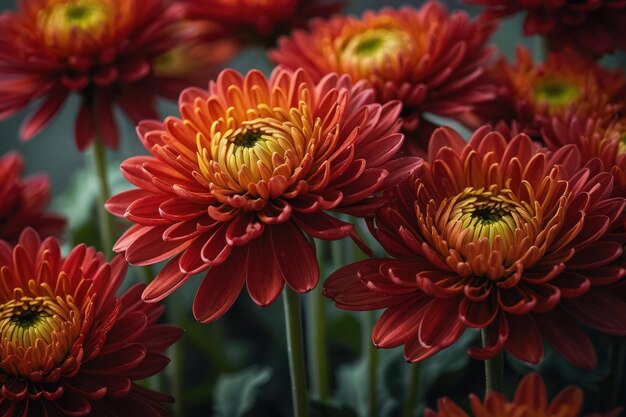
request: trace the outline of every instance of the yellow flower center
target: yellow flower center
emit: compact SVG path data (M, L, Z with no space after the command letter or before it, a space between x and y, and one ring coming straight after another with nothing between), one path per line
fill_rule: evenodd
M48 46L55 47L64 47L84 41L97 40L106 32L109 25L114 16L114 9L108 2L100 0L71 0L52 2L50 6L40 11L38 17L38 25Z
M48 294L39 296L31 296L25 295L22 289L15 289L15 298L0 304L0 357L9 359L5 361L0 361L0 370L9 374L27 377L34 371L48 372L60 365L69 354L74 343L79 337L83 319L80 309L75 305L72 296L60 297L51 295L52 289L43 283L39 288ZM36 288L34 281L29 281L29 288Z
M550 79L546 79L544 80L540 80L534 87L534 97L537 103L543 105L547 105L552 110L567 106L575 102L580 97L581 92L578 86L564 80Z
M341 58L346 61L353 61L360 62L364 65L372 65L382 63L386 57L401 53L410 41L410 37L405 32L391 28L378 28L367 30L363 32L355 34L347 40L341 54Z
M626 132L625 132L620 135L620 138L618 146L618 153L626 153Z
M281 177L280 190L274 186L272 193L281 192L293 181L294 176L300 175L310 166L315 148L320 136L320 120L313 120L307 101L300 101L299 106L291 109L271 108L266 104L260 104L255 108L229 107L225 117L218 118L212 124L208 140L202 132L197 135L198 162L202 176L211 184L214 195L246 194L250 196L265 198L269 197L268 184L271 180L278 184L276 177Z

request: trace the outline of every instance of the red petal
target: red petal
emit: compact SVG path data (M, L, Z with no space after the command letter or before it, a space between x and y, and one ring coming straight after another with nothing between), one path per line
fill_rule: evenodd
M509 335L505 344L505 349L519 359L526 362L535 363L539 362L543 356L543 340L532 318L528 315L521 316L507 315L507 320L509 324Z
M56 114L64 102L68 95L68 91L63 89L55 89L49 93L43 104L39 108L21 127L20 132L22 139L29 140L43 129Z
M284 286L284 279L277 260L275 259L271 240L268 235L254 240L248 245L248 260L246 278L247 289L253 301L260 306L266 306L272 304L277 298Z
M211 267L203 279L195 297L193 305L193 313L195 318L199 321L205 323L215 320L222 316L232 305L241 291L245 280L246 266L246 248L238 247L240 248L234 248L229 261Z
M308 240L297 226L291 222L269 226L272 245L276 258L279 263L283 276L290 287L295 291L299 293L307 292L316 287L319 279L319 268L315 252L315 247Z
M161 300L170 294L187 280L191 276L179 270L179 260L182 255L178 255L178 256L169 261L165 266L149 284L143 292L142 297L145 302L156 302Z

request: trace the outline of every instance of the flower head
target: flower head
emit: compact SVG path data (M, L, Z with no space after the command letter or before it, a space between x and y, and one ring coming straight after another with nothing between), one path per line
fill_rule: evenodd
M404 140L398 132L400 104L396 102L381 105L374 102L374 93L362 83L353 86L347 77L329 75L316 84L301 70L294 72L278 68L269 79L256 70L244 76L232 70L224 70L208 90L188 89L180 97L181 118L168 117L164 123L151 121L140 124L138 130L142 142L152 155L130 158L122 164L123 175L138 188L113 196L106 205L109 211L136 223L119 240L114 249L125 254L129 263L146 265L172 258L143 294L146 300L159 300L170 293L195 273L206 271L194 303L194 314L198 320L209 321L218 318L231 306L245 283L252 298L259 306L273 303L286 282L297 292L307 292L317 285L319 273L311 237L334 240L353 234L352 225L329 216L325 211L335 211L357 215L370 215L383 202L377 192L393 184L413 170L416 161L408 158L392 159Z
M190 61L178 63L179 67L187 66L189 70L173 72L162 71L164 59L175 50L193 48L201 34L181 25L182 10L177 4L160 0L27 0L19 2L17 11L6 12L0 15L0 118L7 117L37 99L41 99L40 106L21 128L22 139L30 139L43 129L56 114L71 92L81 96L81 106L76 118L75 139L78 148L83 151L97 134L109 148L117 148L119 139L112 108L115 103L135 122L148 117L155 117L155 100L158 95L175 99L181 88L181 83L188 85L192 82L207 81L216 62L210 55L202 61L205 65L200 68ZM177 54L178 58L191 58L183 54Z
M582 408L584 396L582 389L572 385L565 388L556 394L553 399L549 401L545 383L538 373L530 373L523 377L517 387L514 398L511 402L501 393L492 391L488 392L484 401L474 394L470 394L470 403L472 415L476 417L574 417L578 417ZM424 417L470 417L467 413L450 399L445 397L438 399L437 410L427 409ZM615 417L619 414L620 408L610 413L604 417Z
M477 119L473 122L477 126L487 122L497 122L501 120L508 123L514 120L520 129L538 139L542 127L554 117L564 118L575 111L579 116L611 119L623 113L626 102L626 77L619 71L610 71L572 51L557 53L550 53L544 62L540 64L534 63L529 50L520 47L517 51L517 62L512 64L502 59L490 70L490 75L499 87L497 99L476 109Z
M522 0L466 0L467 3L486 6L486 18L497 18L522 12L526 12L523 32L527 35L546 35L551 50L561 50L565 48L572 48L594 57L613 52L617 49L626 49L626 4L619 0L543 1L530 2Z
M21 178L24 166L21 156L16 153L8 153L0 158L0 217L0 239L13 243L17 241L20 234L26 227L34 228L41 236L59 236L63 233L66 222L63 216L47 212L46 207L50 198L50 182L48 177L44 175L38 175L25 179Z
M467 145L457 133L447 128L438 129L431 139L428 158L418 170L414 179L402 184L393 201L379 209L371 231L393 259L369 259L341 268L325 282L325 292L339 307L354 310L386 309L373 331L373 343L384 348L405 345L405 357L413 362L423 359L454 343L467 328L485 328L489 336L485 348L471 348L470 356L485 360L504 349L523 361L536 363L543 357L544 340L575 366L591 369L596 363L596 355L588 336L578 326L578 322L602 332L617 335L626 335L626 301L607 290L605 286L621 281L626 273L621 259L624 233L614 233L624 222L625 199L611 197L613 179L596 159L583 167L576 146L568 145L553 153L542 153L527 135L520 134L510 140L486 127L476 131Z
M464 13L449 14L441 4L431 0L420 9L406 7L397 10L386 8L378 12L368 11L360 18L345 16L336 16L328 20L312 20L309 31L297 30L289 37L280 39L278 49L271 52L270 57L279 64L294 68L303 67L318 81L328 72L347 73L354 81L365 80L376 89L380 102L397 99L403 102L407 128L414 128L422 111L445 116L455 116L468 111L476 104L493 98L492 86L482 77L483 69L491 55L491 49L485 45L495 26L484 20L473 21Z
M605 170L612 173L614 180L615 194L626 197L626 120L608 120L601 118L587 118L574 113L562 119L558 118L552 118L551 123L544 125L542 138L546 146L551 150L555 151L568 144L573 144L579 149L583 164L596 158L601 161Z
M181 336L180 328L155 323L163 311L163 306L143 303L139 298L144 285L135 286L118 298L115 294L122 283L127 267L122 257L117 257L110 263L106 263L103 255L83 245L77 246L63 260L58 242L51 237L42 242L31 228L23 232L14 249L0 240L0 379L0 416L127 416L167 416L167 410L162 403L171 401L171 397L144 388L134 382L158 373L169 362L162 352Z
M189 16L207 19L221 26L225 32L246 42L259 43L273 45L279 36L290 31L295 28L305 27L309 20L314 17L326 17L338 12L344 7L344 1L313 0L183 0L189 7Z

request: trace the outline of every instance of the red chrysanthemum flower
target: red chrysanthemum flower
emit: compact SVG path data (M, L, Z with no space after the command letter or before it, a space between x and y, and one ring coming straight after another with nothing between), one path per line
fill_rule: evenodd
M373 330L373 343L384 348L403 345L407 360L419 361L454 343L467 328L484 328L489 337L484 348L471 348L469 354L476 359L488 359L504 349L523 361L535 363L542 359L544 340L575 366L591 369L596 363L596 353L586 333L579 328L578 322L602 332L614 335L626 335L626 301L608 291L606 286L621 281L626 273L621 257L625 235L619 231L624 219L625 199L611 197L613 179L596 159L583 167L577 147L568 145L553 153L542 153L524 133L510 140L486 127L477 131L467 144L456 132L447 128L439 128L431 139L428 158L418 170L414 180L403 183L391 203L378 210L372 233L394 259L369 259L341 268L326 281L325 292L342 308L354 310L386 309Z
M23 159L16 153L8 153L0 158L0 239L14 244L23 230L27 227L32 227L42 236L60 236L65 228L66 221L63 216L47 212L46 208L50 199L50 182L48 177L44 175L38 175L24 179L20 178L24 168Z
M566 48L572 48L594 57L613 52L617 49L626 49L626 3L622 0L583 0L573 1L551 0L535 1L531 2L523 0L466 0L467 3L485 6L487 9L485 13L487 18L498 18L526 11L524 26L525 35L543 35L547 37L550 49L559 50Z
M538 373L529 373L518 384L514 398L511 402L501 393L492 391L488 392L484 401L474 394L470 394L470 404L473 417L579 417L583 405L584 393L580 388L572 385L561 390L549 401L545 383ZM450 399L445 397L438 400L437 410L426 409L424 417L470 417L467 413ZM620 408L608 413L603 417L615 417L619 416Z
M293 72L278 67L268 80L260 71L252 71L245 76L231 70L224 71L208 90L188 89L180 97L181 119L170 117L163 123L151 121L140 124L138 130L142 143L153 155L130 158L121 165L124 176L139 188L118 194L109 200L107 207L110 212L136 223L119 240L113 250L124 252L129 263L140 265L153 264L173 257L148 287L143 298L152 302L168 295L195 273L206 271L195 300L193 309L196 319L205 322L218 318L231 306L245 283L252 298L258 305L268 305L276 299L286 281L293 290L302 293L315 287L320 276L311 237L330 240L339 239L354 233L351 225L324 213L334 211L356 215L371 215L383 199L375 193L399 181L415 168L417 160L408 158L393 159L402 142L399 115L401 107L397 101L381 105L374 102L374 92L363 83L352 85L348 77L331 74L316 84L301 70Z
M262 0L183 0L188 4L190 17L196 18L201 17L209 20L221 26L224 32L242 40L247 43L260 43L273 46L279 36L289 32L295 28L305 27L311 17L326 17L339 12L344 6L345 1L313 0L274 0L270 1Z
M347 16L336 16L328 20L312 20L309 31L297 30L291 36L280 39L278 49L270 52L270 57L279 64L294 68L302 67L319 81L328 72L347 73L354 81L365 80L377 90L379 102L400 99L404 104L405 128L412 130L416 128L421 112L428 112L443 116L456 116L471 110L475 104L493 99L493 87L481 76L493 49L485 46L496 24L482 20L472 21L463 11L449 14L441 3L430 1L419 9L405 7L397 10L386 8L378 12L366 11L360 19Z
M163 0L24 0L19 2L17 11L4 12L0 17L0 118L5 118L37 99L43 102L21 128L22 139L29 139L41 131L56 114L70 93L80 94L82 102L76 119L75 140L79 150L85 150L97 134L109 148L117 148L119 140L113 109L115 103L135 122L155 115L155 99L160 95L174 99L180 91L181 81L185 86L199 78L193 70L200 69L205 76L201 81L206 82L210 78L212 56L208 54L201 69L193 63L188 63L189 71L171 71L167 62L169 54L180 48L191 47L204 32L198 33L198 25L187 26L181 23L182 8L177 4ZM179 70L184 64L176 63Z
M42 242L32 229L26 229L14 249L0 240L0 417L77 417L81 416L100 417L156 417L169 415L163 402L171 402L171 397L142 387L133 382L157 374L169 361L162 353L181 336L182 331L177 327L155 323L163 311L162 305L142 303L140 296L144 286L137 285L118 298L115 294L123 280L128 265L121 256L106 264L103 254L83 245L77 246L63 260L58 242L52 237Z
M601 160L604 169L612 173L614 178L615 194L626 198L626 119L610 120L587 118L573 114L564 119L554 118L551 123L544 126L542 138L548 149L555 151L568 144L574 144L579 150L584 164L594 158Z
M499 86L496 100L480 106L475 112L475 117L466 117L465 122L476 127L485 123L514 122L518 129L527 133L539 140L542 125L550 122L553 117L564 118L573 112L577 112L580 116L611 119L622 114L626 103L626 78L621 71L611 71L603 68L596 63L570 51L559 53L550 53L544 62L540 64L534 63L530 51L520 46L517 51L517 62L513 64L503 59L496 63L490 70L490 76L495 84Z

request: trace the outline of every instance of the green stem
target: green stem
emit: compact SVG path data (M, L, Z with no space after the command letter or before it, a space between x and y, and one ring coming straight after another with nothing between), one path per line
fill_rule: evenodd
M154 278L152 270L150 266L145 266L141 268L142 270L144 280L145 284L149 284L153 279Z
M415 417L415 407L417 402L420 376L421 372L421 364L418 362L409 365L409 372L407 384L405 394L405 398L404 402L403 407L402 417Z
M606 402L607 406L605 409L607 412L618 405L621 382L624 365L624 338L615 336L614 335L611 347L609 374L606 381L607 387L606 391L608 397Z
M363 314L362 339L362 355L364 355L367 362L368 386L368 398L367 417L377 417L377 410L378 406L377 395L377 377L378 351L377 349L371 340L371 333L376 320L376 313L373 311L368 311Z
M112 249L115 237L115 227L113 217L106 210L104 205L111 195L109 185L106 163L106 151L102 142L99 138L96 138L93 147L93 151L94 163L99 184L99 188L100 200L98 205L99 231L103 251L109 259L112 254Z
M301 311L299 295L287 287L284 288L283 293L284 310L288 353L290 371L294 417L307 417L308 415L306 376L303 346L302 332Z
M326 300L322 294L322 286L320 283L311 293L308 297L307 309L308 323L307 329L308 349L308 363L311 376L312 394L324 402L327 402L330 398L328 367L327 340L325 325L326 313L325 304Z
M485 361L485 370L486 392L492 391L501 392L503 391L504 367L503 353L501 351L494 357ZM486 346L488 339L489 329L484 327L481 331L483 346Z

